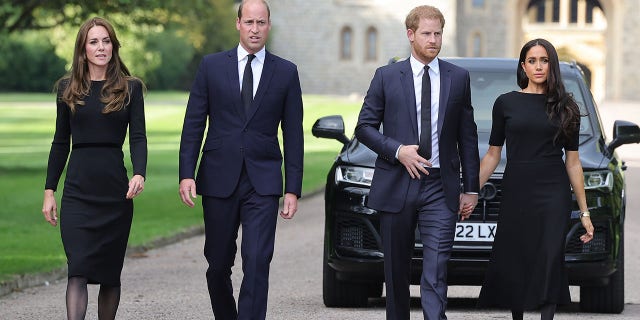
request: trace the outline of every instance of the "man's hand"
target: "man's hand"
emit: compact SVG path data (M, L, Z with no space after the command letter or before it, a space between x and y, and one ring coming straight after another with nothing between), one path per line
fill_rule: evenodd
M285 193L283 203L283 207L279 215L285 219L289 219L293 218L293 217L297 211L297 195L296 195L292 193Z
M182 202L186 205L190 207L194 207L194 203L192 199L194 199L197 197L195 180L188 178L180 181L179 192Z
M425 175L430 175L425 167L431 167L432 165L428 160L423 158L417 153L418 147L417 145L401 145L398 151L398 159L404 166L410 174L411 178L416 179L420 179L420 171Z
M476 194L470 194L462 193L460 196L460 206L458 214L462 215L461 216L461 221L463 221L469 217L473 211L478 202L478 195Z

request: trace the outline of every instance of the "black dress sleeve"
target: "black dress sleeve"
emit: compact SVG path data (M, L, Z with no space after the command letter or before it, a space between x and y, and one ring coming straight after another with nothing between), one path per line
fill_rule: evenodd
M503 96L499 96L494 103L492 114L492 127L489 141L489 145L494 146L503 146L505 139L505 130L504 105L504 101Z
M70 149L71 138L70 119L71 114L69 106L61 99L62 90L59 90L57 96L57 111L55 132L49 156L48 162L47 175L45 185L45 189L51 189L56 191L62 173L66 164Z
M147 155L148 157L145 117L143 91L142 83L138 80L129 80L131 99L129 106L129 144L131 155L131 160L133 168L133 174L141 175L146 178Z
M565 151L578 151L579 145L579 136L580 126L579 124L577 130L574 130L572 135L567 139L569 141L566 141L564 147ZM578 121L579 123L580 119L578 116Z

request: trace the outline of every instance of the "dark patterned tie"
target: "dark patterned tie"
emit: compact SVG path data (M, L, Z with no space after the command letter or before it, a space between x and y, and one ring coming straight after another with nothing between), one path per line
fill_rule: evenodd
M254 54L250 54L246 57L248 58L244 71L241 92L241 96L244 108L245 114L249 114L250 107L253 100L253 75L252 70L251 63L255 56Z
M421 114L421 131L419 145L418 154L427 160L431 158L432 149L431 130L431 83L429 73L429 67L425 65L422 80Z

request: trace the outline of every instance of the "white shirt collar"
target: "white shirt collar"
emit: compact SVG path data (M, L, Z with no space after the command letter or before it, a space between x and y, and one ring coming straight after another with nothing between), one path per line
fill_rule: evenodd
M238 45L237 49L238 61L240 61L246 58L249 53L241 46L243 45ZM265 47L264 46L261 50L256 53L255 54L256 58L259 62L263 63L265 59L266 51Z
M410 61L412 72L413 73L415 77L421 75L425 65L419 61L412 55L410 57ZM431 71L435 73L435 75L439 75L439 62L437 57L431 61L428 65Z

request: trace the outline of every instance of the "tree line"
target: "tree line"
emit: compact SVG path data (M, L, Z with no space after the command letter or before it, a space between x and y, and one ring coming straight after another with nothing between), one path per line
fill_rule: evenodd
M238 42L234 22L237 11L234 0L20 0L9 0L0 5L0 91L11 92L51 92L54 82L70 68L75 39L79 26L88 18L98 16L108 19L114 26L122 46L119 53L133 74L143 79L151 90L184 90L189 88L197 66L203 55L227 49Z

